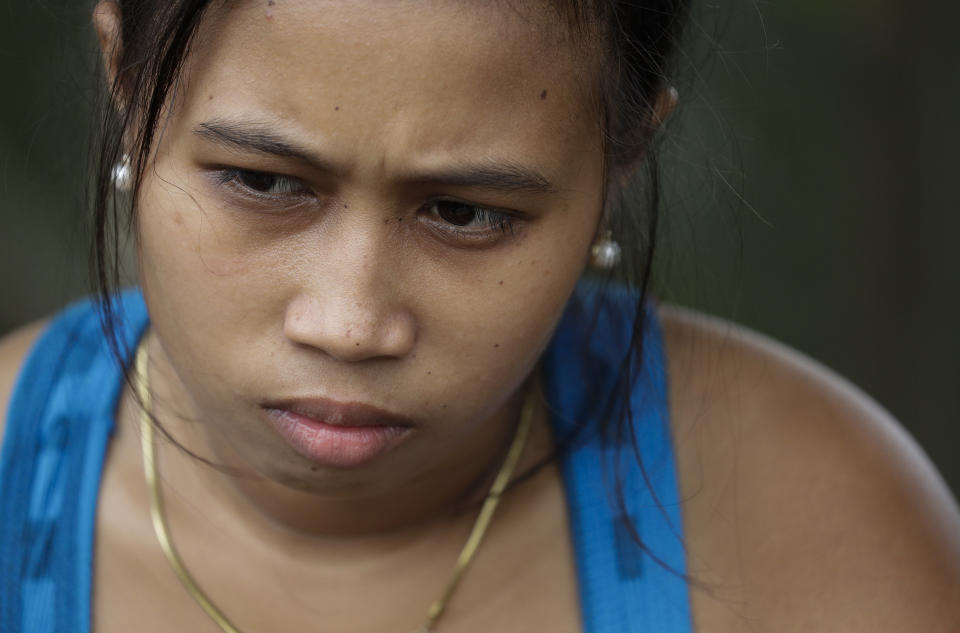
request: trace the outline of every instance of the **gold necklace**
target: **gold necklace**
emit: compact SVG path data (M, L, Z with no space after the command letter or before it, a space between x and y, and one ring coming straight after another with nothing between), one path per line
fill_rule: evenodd
M141 440L145 477L149 492L150 509L153 527L162 550L175 574L193 599L225 633L240 633L240 631L212 601L199 586L184 564L172 542L166 521L164 506L159 488L156 461L157 454L151 413L152 407L148 368L149 354L144 334L137 349L135 365L137 375L136 388L142 409L140 418ZM531 426L536 401L534 388L530 388L527 393L513 440L502 465L487 495L469 536L457 559L452 575L441 595L428 609L426 620L414 633L431 633L435 624L444 612L448 602L473 559L491 521L502 494L511 477L522 452Z

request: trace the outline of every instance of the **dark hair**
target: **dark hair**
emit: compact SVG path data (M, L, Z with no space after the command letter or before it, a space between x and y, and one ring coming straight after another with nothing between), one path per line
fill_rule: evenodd
M599 47L601 73L596 84L599 130L603 136L605 168L608 178L604 198L608 223L622 241L636 248L626 249L620 268L610 274L640 291L630 342L611 393L596 394L605 412L603 428L587 429L579 424L576 435L559 439L556 453L526 474L526 478L587 433L600 432L605 442L637 448L630 420L631 389L643 356L643 334L659 217L660 195L658 163L654 145L660 122L655 120L654 105L672 75L672 64L692 0L548 0L575 41ZM118 359L128 356L116 336L114 293L120 279L120 236L137 224L134 204L147 160L160 125L164 106L177 89L181 71L210 0L116 0L121 16L121 50L117 51L117 73L103 106L93 194L93 272L104 330ZM111 171L126 150L133 166L131 194L118 194L111 183ZM609 185L612 178L620 179L640 165L643 169L632 182L643 186ZM653 560L660 560L642 544L633 526L627 525L634 538ZM624 508L622 485L617 477L617 504ZM642 210L627 213L628 201ZM162 433L176 445L176 441L158 424ZM638 192L647 198L640 207ZM613 201L606 196L611 189L616 195Z

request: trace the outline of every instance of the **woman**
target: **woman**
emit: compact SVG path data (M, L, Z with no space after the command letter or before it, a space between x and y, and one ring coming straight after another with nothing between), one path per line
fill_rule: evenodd
M644 287L653 240L640 240L638 289L580 280L588 263L610 272L631 222L651 227L656 209L615 205L635 174L653 164L653 136L677 101L665 74L688 7L684 1L610 2L141 2L103 0L94 13L111 90L96 208L102 301L84 304L6 338L0 351L6 429L0 473L2 524L0 628L5 631L429 630L448 631L952 631L960 620L960 521L956 506L926 459L882 411L838 378L769 340L703 317L645 302ZM141 288L109 299L111 222L107 211L130 207Z

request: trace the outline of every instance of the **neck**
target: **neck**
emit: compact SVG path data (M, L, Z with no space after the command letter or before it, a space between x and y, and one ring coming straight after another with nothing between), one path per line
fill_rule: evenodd
M161 439L158 443L160 477L164 488L187 500L192 508L203 508L204 516L222 515L234 529L241 529L260 539L289 545L298 541L315 543L318 538L331 539L342 545L344 541L404 540L440 526L472 520L502 464L514 436L524 395L522 390L507 401L483 427L487 432L461 451L455 451L408 480L381 485L358 492L347 489L330 495L304 490L268 478L256 472L224 442L218 441L191 409L180 404L189 401L155 340L151 346L150 383L154 398L153 414L184 451ZM552 437L543 407L536 407L528 444L514 472L521 474L552 451ZM210 461L215 467L205 463L187 452Z

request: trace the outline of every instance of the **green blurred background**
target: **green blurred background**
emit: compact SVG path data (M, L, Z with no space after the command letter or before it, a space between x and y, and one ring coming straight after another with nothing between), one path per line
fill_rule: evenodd
M960 490L960 338L955 331L960 319L960 184L954 152L960 147L960 125L954 118L960 98L960 56L954 31L960 24L960 3L928 0L863 0L759 3L743 0L720 6L704 5L698 14L680 83L682 108L663 150L667 174L666 235L660 246L662 296L730 318L792 345L846 376L897 416L926 450L955 491ZM87 229L84 198L90 113L96 97L97 55L88 17L91 2L34 2L0 6L0 74L0 276L0 334L48 313L87 291Z

